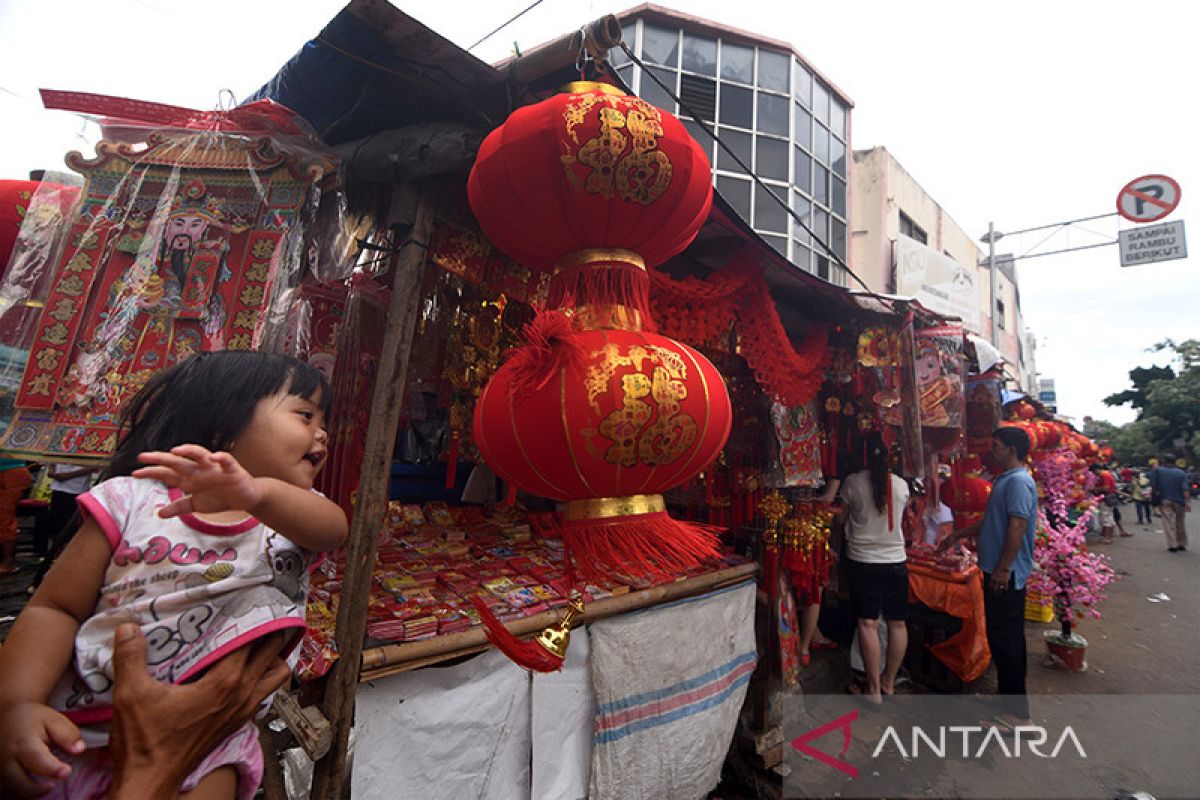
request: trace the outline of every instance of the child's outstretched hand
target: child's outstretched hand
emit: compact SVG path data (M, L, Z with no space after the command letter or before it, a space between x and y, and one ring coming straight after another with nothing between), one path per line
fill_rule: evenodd
M3 709L4 721L0 747L0 784L15 797L39 797L52 787L52 782L67 778L71 768L52 753L53 746L74 755L84 751L84 743L76 726L60 713L41 703L21 702Z
M262 499L263 491L258 481L245 470L232 455L226 452L212 452L201 446L188 444L175 447L169 452L152 451L139 454L139 462L149 465L132 472L133 477L155 479L185 492L185 496L162 507L158 512L160 517L167 518L191 512L211 513L229 510L251 511Z

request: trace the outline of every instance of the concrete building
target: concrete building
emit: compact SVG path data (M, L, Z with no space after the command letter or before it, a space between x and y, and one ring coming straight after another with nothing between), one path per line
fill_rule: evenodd
M990 341L989 278L985 256L974 236L962 229L885 147L853 152L850 193L850 266L873 291L917 297L930 310L961 318L968 331ZM1034 355L1033 338L1025 329L1012 256L997 255L997 346L1007 363L1011 385L1033 391Z
M631 49L664 84L698 114L762 181L800 215L808 227L845 261L847 253L849 161L852 101L787 42L779 41L646 3L618 14ZM761 188L752 183L745 169L719 147L660 86L618 50L611 52L618 73L638 96L679 116L713 161L715 187L769 244L799 267L845 287L847 278L805 230Z

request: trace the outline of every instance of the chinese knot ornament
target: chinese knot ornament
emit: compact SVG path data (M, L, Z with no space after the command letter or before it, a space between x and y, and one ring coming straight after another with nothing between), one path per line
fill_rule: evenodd
M674 577L718 553L715 532L704 526L669 518L661 493L692 478L716 458L730 433L731 406L723 380L712 364L694 349L656 333L649 312L649 269L680 252L693 240L712 208L711 170L706 156L676 117L606 84L571 84L566 92L517 110L483 142L468 182L469 201L483 231L499 249L527 267L553 272L547 308L524 331L525 342L494 375L475 407L474 436L485 461L499 476L525 490L564 503L561 528L571 569L583 580L609 575Z

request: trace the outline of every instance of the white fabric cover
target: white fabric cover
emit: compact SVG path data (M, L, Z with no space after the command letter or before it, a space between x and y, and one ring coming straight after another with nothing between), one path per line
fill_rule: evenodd
M357 744L352 775L352 796L357 800L392 798L522 800L530 796L530 764L531 674L511 663L502 653L492 650L464 663L447 668L427 668L382 679L358 688L355 732Z
M733 736L751 672L756 662L754 627L755 584L747 583L711 594L594 623L590 626L593 687L597 704L590 784L590 800L641 798L696 800L718 785L723 760Z

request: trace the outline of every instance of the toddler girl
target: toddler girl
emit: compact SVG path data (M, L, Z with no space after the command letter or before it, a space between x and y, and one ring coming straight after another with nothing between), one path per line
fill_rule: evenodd
M261 637L278 634L292 650L304 633L308 566L311 554L341 547L348 531L343 511L311 488L326 458L324 415L330 400L328 384L320 371L295 359L262 353L230 351L198 354L155 375L123 411L123 437L110 461L109 478L78 499L86 520L13 627L0 653L0 784L13 793L78 798L104 798L111 778L111 762L105 749L113 691L112 641L118 624L136 622L147 639L149 670L158 680L187 682L226 654ZM261 778L262 758L254 725L249 723L213 750L182 786L188 797L252 797Z

